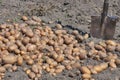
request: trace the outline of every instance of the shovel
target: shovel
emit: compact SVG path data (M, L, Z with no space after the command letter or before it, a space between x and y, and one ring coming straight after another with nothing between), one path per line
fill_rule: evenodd
M101 13L101 16L91 16L91 24L90 33L93 37L105 39L113 39L113 38L115 31L116 24L118 20L118 17L114 16L109 16L107 15L108 11L109 4L109 0L104 0L103 11L103 13Z

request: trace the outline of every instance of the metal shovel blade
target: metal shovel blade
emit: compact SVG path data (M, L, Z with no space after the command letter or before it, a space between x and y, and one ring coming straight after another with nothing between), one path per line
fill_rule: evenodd
M90 33L93 37L105 39L113 39L113 38L115 31L116 21L117 23L118 18L113 16L109 17L107 16L105 19L102 27L100 26L101 22L101 16L91 16L91 24ZM103 29L103 27L104 27L104 28ZM102 33L102 34L101 35L101 33Z

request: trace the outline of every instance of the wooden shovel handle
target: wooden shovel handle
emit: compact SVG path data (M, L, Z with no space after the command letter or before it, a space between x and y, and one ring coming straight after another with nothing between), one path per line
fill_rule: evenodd
M109 0L104 0L103 11L103 13L101 15L101 27L103 25L105 17L107 16L109 4Z

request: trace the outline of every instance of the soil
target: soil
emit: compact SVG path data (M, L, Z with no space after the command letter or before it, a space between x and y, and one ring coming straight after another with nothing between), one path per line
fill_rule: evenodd
M55 23L59 23L63 25L66 29L70 30L74 28L80 31L84 34L85 33L89 33L89 29L92 15L100 15L102 9L103 1L104 0L0 0L0 23L11 22L22 22L21 17L21 15L25 15L30 17L34 15L37 16L38 16L46 23L47 23L52 27L56 26L55 25ZM74 70L68 71L66 70L60 74L59 74L56 76L55 77L51 76L45 72L43 72L42 78L38 79L41 80L82 80L81 78L81 74L80 72L77 76L75 73L79 71L75 69ZM110 71L112 70L108 69L99 74L93 75L93 78L96 80L120 80L120 67L117 68L117 69ZM7 71L5 76L4 80L29 80L29 78L23 71L21 67L15 72L11 72ZM120 17L120 1L118 0L112 0L111 2L110 0L109 15L114 15ZM116 32L114 38L117 42L120 42L120 20L117 24L116 28ZM89 60L84 61L84 64L97 64L100 63L91 59L87 59ZM96 42L100 40L101 39L91 38L91 37L87 40L89 41L93 40ZM120 57L120 53L114 52L117 53ZM50 21L54 23L50 24L49 23L51 22ZM70 76L71 75L73 76Z

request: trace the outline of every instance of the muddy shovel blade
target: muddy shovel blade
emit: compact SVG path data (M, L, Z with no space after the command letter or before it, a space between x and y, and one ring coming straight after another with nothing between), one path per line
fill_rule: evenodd
M103 37L101 35L101 26L100 28L101 21L101 17L99 16L91 16L91 21L90 34L94 37L99 38Z
M105 40L106 39L113 39L113 37L115 33L116 24L118 20L118 17L114 16L109 16L111 17L108 16L105 23L104 22L105 26L104 35L103 34Z
M107 16L104 22L102 27L100 25L101 21L101 17L99 16L92 16L91 19L91 25L90 32L91 36L98 38L107 39L113 39L113 38L115 31L116 22L118 21L118 18L114 16L110 16L110 17ZM102 28L103 26L104 28L104 30L102 30ZM104 34L101 34L102 33Z

